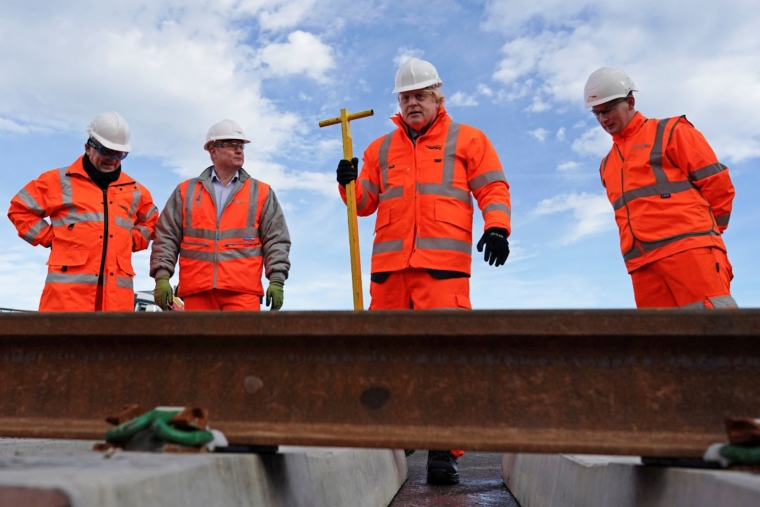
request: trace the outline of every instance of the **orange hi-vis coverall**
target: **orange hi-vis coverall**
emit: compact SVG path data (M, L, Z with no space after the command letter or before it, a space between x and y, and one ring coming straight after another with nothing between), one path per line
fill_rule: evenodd
M34 246L39 245L51 248L48 264L48 272L39 307L39 311L134 311L133 270L131 260L132 252L146 249L154 233L158 212L147 189L122 171L118 179L103 190L92 181L83 168L83 155L69 166L49 171L27 185L12 199L8 215L22 238Z
M735 191L727 167L720 163L704 137L683 116L659 120L646 118L638 112L620 134L613 136L613 147L600 166L601 179L613 208L620 233L621 249L627 268L632 277L637 305L641 307L736 307L736 302L730 295L731 267L725 254L726 248L721 236L728 225ZM682 254L693 249L704 249L704 253Z
M372 302L369 309L408 308L470 308L468 278L471 270L473 206L472 195L476 198L485 222L485 229L496 227L511 231L511 212L509 187L495 149L484 134L471 126L454 123L442 106L432 125L413 142L407 126L399 113L392 118L398 129L372 142L364 153L363 168L356 182L357 213L366 217L377 211L371 271L374 275L391 273L383 283L371 283ZM427 270L437 270L460 273L466 278L452 285L456 279L437 279ZM415 297L415 287L429 288L422 297ZM338 185L344 203L346 198L345 189ZM440 285L440 290L432 289L432 285Z
M239 309L259 310L259 304L235 304L230 295L238 294L240 302L250 302L264 294L261 279L264 266L268 280L286 281L290 267L289 252L291 242L283 213L275 195L268 185L251 177L241 168L226 203L217 203L211 180L213 166L206 169L199 177L184 181L173 192L159 218L150 261L150 275L154 278L163 274L172 276L179 256L179 277L178 296L185 298L185 310L202 309ZM218 206L222 206L221 216L217 214ZM212 294L205 294L209 291L219 291Z

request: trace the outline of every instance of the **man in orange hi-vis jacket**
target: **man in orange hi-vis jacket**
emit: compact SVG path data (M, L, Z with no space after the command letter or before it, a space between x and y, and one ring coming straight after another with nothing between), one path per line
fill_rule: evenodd
M585 106L590 107L603 129L611 135L614 143L610 152L601 162L600 175L615 213L624 261L632 278L637 307L736 308L737 304L730 292L732 270L721 235L728 226L735 191L727 167L720 163L702 134L683 116L658 120L647 118L635 110L634 83L622 70L614 67L604 67L591 74L584 89Z
M398 94L400 113L392 118L398 129L373 142L365 151L363 169L358 177L358 159L340 161L337 171L340 194L346 200L345 184L356 179L357 212L361 217L377 213L372 257L370 310L387 309L471 309L469 293L473 223L473 194L483 215L485 232L477 245L478 251L485 249L485 261L498 267L506 261L509 251L507 238L511 231L511 212L509 188L496 151L486 136L475 128L452 121L444 107L444 96L440 89L442 83L434 66L428 62L413 58L402 65L396 74L394 93ZM435 484L458 484L457 460L463 451L429 451L427 482Z
M146 249L154 233L158 212L147 189L123 172L121 162L131 149L129 142L130 132L127 122L115 111L97 115L86 129L89 135L84 154L69 166L49 171L27 185L12 199L8 215L22 238L34 246L40 245L51 248L48 264L48 272L39 307L39 311L134 311L133 279L135 275L131 262L132 252Z

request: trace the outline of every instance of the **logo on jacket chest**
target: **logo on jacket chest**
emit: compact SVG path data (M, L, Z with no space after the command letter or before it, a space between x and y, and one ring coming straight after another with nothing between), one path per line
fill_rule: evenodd
M646 144L636 145L632 146L632 149L643 149L650 148L652 145L648 143L644 143Z
M433 150L440 150L444 147L441 145L425 145L426 148Z

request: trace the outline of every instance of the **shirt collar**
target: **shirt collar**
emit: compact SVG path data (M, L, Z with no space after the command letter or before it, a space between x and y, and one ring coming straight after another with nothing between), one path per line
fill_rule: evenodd
M224 185L218 177L216 173L214 168L212 168L211 173L211 179L212 183L216 181L217 181L221 184ZM232 184L234 184L239 178L239 170L238 170L230 181L226 186Z

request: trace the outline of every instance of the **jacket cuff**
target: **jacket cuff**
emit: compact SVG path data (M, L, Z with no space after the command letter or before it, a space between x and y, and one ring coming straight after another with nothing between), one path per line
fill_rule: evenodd
M161 276L167 276L171 279L172 273L165 269L159 269L153 274L153 278L156 279Z
M279 272L273 272L269 278L270 282L276 280L284 283L285 282L287 277L286 277L285 273Z

